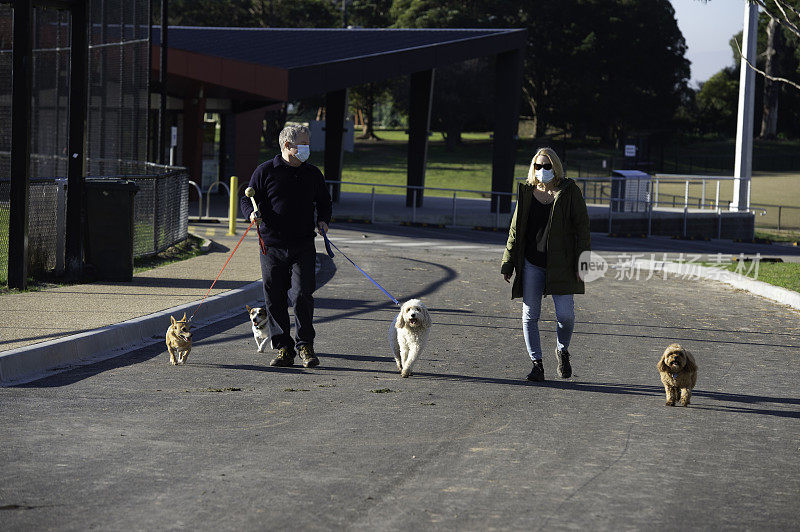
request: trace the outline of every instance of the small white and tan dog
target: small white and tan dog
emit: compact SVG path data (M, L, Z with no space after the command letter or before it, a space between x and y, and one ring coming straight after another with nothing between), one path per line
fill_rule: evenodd
M389 340L392 351L395 358L397 367L402 377L412 376L412 370L415 363L427 344L431 322L428 310L420 300L413 299L404 303L389 330Z
M271 338L269 332L267 325L269 317L265 308L263 307L258 307L252 308L246 305L246 308L249 314L252 330L257 347L257 351L260 353L264 353L264 347Z

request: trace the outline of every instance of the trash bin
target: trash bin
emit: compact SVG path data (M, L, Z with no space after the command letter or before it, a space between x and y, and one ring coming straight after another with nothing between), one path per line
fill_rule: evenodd
M613 212L646 212L649 199L650 182L652 178L649 174L636 170L615 170L612 172L611 195L611 207Z
M135 182L119 179L87 179L85 183L86 235L85 260L95 268L98 279L113 281L132 281L133 272L134 195L140 190Z

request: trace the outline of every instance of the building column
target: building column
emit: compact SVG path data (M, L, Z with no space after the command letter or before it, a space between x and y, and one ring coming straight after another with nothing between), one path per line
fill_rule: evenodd
M233 154L233 172L238 176L240 184L247 184L259 163L263 122L265 114L265 107L233 114L233 136L232 142L226 142L225 149ZM230 121L226 121L226 125L230 125ZM231 191L233 195L239 191ZM275 154L267 154L271 156Z
M324 173L326 181L341 181L343 161L343 143L344 123L347 104L347 89L326 93L325 147L324 158ZM341 185L337 183L331 187L333 201L338 202L340 195Z
M492 174L492 191L503 192L513 192L520 97L522 84L523 49L517 49L498 54L496 58L495 93L495 123L493 141ZM498 204L501 212L505 213L510 212L511 200L511 195L493 195L491 199L490 212L497 212Z
M190 178L198 184L202 184L202 168L205 106L206 102L202 85L197 89L196 96L184 98L184 105L182 165L187 167Z
M407 163L407 185L424 187L432 102L434 75L435 69L412 73L410 81L409 132ZM415 203L418 208L423 204L424 190L407 189L406 206L411 206Z

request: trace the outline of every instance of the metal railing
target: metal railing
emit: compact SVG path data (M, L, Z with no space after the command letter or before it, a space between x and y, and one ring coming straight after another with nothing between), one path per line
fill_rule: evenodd
M497 208L501 197L510 197L512 201L516 196L516 192L481 191L481 190L438 187L431 187L415 185L402 185L354 182L348 181L325 181L331 191L335 185L345 185L366 187L370 189L370 222L375 223L376 188L402 189L406 191L430 191L443 192L452 193L451 212L451 225L455 227L466 227L466 225L458 225L458 210L457 205L458 193L477 195L495 202L494 215L494 228L501 228L500 218L510 217L513 212L513 207L509 212L501 213L501 209ZM417 223L417 198L418 194L411 193L411 223ZM464 199L477 199L475 198L460 198Z
M588 204L608 205L608 227L610 233L617 213L639 212L647 216L647 235L652 234L652 211L665 203L650 191L655 187L656 180L649 176L635 177L612 176L600 178L579 178L575 180L582 189L584 198ZM386 196L383 196L379 206L379 189L403 190L406 194L389 194L405 205L406 197L411 197L410 214L410 223L418 223L418 214L417 195L408 191L445 192L448 196L427 196L428 201L439 201L438 212L443 212L442 200L450 199L448 226L467 227L473 224L463 223L468 216L460 214L459 201L476 200L475 196L485 199L494 197L495 202L505 195L513 202L517 192L503 192L468 189L343 181L327 181L328 187L347 185L352 193L352 187L363 187L369 196L369 223L375 223L381 215L375 210L387 208ZM686 236L689 229L689 209L694 208L695 200L701 210L711 210L718 218L716 236L720 237L722 233L722 218L728 215L727 209L722 208L717 187L714 198L695 198L687 194L688 187L686 183L693 180L701 182L703 178L685 176L681 178L684 188L683 202L679 203L674 194L672 200L676 208L682 207L682 234ZM637 192L643 193L643 197L621 197L622 183L631 180L647 181L636 187ZM494 228L505 227L513 212L513 203L510 212L503 213L496 209L489 214ZM749 211L762 220L769 214L769 206L751 205ZM210 212L210 187L206 195L206 217ZM215 185L222 185L230 203L230 189L223 182ZM490 206L484 201L480 209L486 209ZM475 218L476 210L473 205L471 220ZM199 212L202 212L202 195L200 197ZM780 210L789 209L784 205ZM723 179L709 178L715 181ZM659 180L666 180L662 175ZM235 212L228 216L236 216Z

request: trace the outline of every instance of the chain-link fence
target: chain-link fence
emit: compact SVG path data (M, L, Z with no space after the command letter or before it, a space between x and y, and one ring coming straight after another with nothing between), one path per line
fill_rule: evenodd
M154 176L125 176L139 185L139 190L134 197L134 239L133 248L134 256L141 256L160 252L170 246L188 237L188 198L189 176L184 168L172 170L162 175Z
M158 253L188 237L188 173L182 168L161 167L150 164L150 172L164 172L157 175L129 175L120 177L134 182L140 187L133 200L134 214L133 256L139 257ZM61 178L37 178L31 180L29 224L29 271L31 275L60 274L64 271L66 227L66 197L68 193L67 179ZM9 182L0 179L0 208L8 204ZM5 247L0 249L0 264L7 265L7 239Z
M90 0L89 75L89 101L87 129L88 157L87 174L91 176L142 174L147 173L139 165L147 159L147 126L150 47L148 37L150 0Z
M134 180L141 187L134 204L136 210L134 255L139 256L160 251L187 236L188 196L188 176L182 171L146 163L147 154L150 60L149 28L151 0L88 0L89 24L87 139L86 179L109 176ZM63 269L63 217L65 213L69 111L71 16L69 10L35 7L33 11L32 56L33 95L31 101L31 137L29 207L29 270L32 275ZM11 5L3 3L0 7L0 286L7 283L10 209L10 171L12 94L13 10Z

